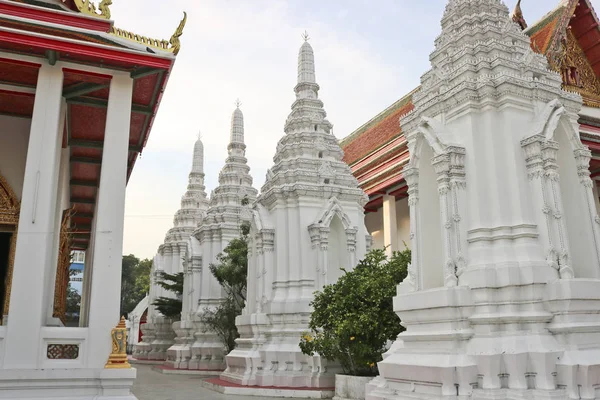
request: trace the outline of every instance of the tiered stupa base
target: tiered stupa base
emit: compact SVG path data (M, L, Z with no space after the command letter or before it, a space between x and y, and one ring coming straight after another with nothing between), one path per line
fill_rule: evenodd
M191 358L191 344L194 340L194 329L191 321L180 321L173 323L172 328L176 332L177 336L175 340L176 343L167 350L167 360L164 364L170 368L186 370L189 368L189 362Z
M337 368L328 368L326 361L318 356L308 356L303 354L298 345L303 332L308 330L306 324L297 325L289 323L278 326L269 324L269 317L265 314L252 314L238 316L236 322L241 337L237 341L238 347L226 356L228 367L221 376L222 380L235 384L245 386L303 388L333 388L335 384L335 375Z
M191 359L189 363L189 370L216 371L220 372L226 369L225 361L225 351L224 346L219 337L215 334L209 331L206 331L201 322L198 321L194 323L195 329L195 341L191 346Z
M547 284L535 284L497 288L470 289L466 287L445 288L398 295L393 301L407 328L379 365L380 376L367 385L367 400L428 399L459 396L476 399L595 399L600 394L600 280L575 279L571 280L557 280ZM494 304L484 301L494 297Z
M155 330L155 339L152 343L152 349L148 356L147 360L158 360L165 361L167 358L167 350L175 344L175 333L172 328L173 320L160 316L155 318L154 326Z

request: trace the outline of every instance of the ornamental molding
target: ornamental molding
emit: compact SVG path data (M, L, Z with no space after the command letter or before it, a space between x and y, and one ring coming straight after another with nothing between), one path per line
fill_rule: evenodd
M16 228L18 225L20 210L20 202L5 178L0 173L0 225L9 225Z
M184 11L184 16L173 34L169 40L163 40L155 39L144 36L112 26L111 29L110 34L119 38L125 39L148 47L171 53L174 55L178 54L181 48L181 44L180 40L187 21L187 13ZM85 0L88 4L90 0ZM83 0L74 0L80 2ZM104 3L107 0L103 0Z

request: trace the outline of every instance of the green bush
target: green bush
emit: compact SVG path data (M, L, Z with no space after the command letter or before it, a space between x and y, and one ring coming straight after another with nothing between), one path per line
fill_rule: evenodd
M383 250L372 250L352 271L344 273L336 283L324 287L322 292L317 292L312 303L313 310L309 327L312 330L301 337L300 347L303 353L309 355L319 354L328 360L340 362L345 374L360 376L374 376L378 375L377 362L382 361L382 355L387 349L389 342L394 340L403 329L400 320L393 310L393 298L396 294L396 286L407 276L407 267L410 260L410 249L402 252L397 252L388 260Z

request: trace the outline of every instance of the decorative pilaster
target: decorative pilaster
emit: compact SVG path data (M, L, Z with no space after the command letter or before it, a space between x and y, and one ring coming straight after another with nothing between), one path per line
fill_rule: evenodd
M404 281L399 285L398 292L406 293L420 290L420 251L419 242L416 236L416 232L418 228L419 202L419 189L418 187L419 173L418 167L407 166L402 172L408 186L408 201L410 209L410 224L411 258L411 262L408 267L408 274Z

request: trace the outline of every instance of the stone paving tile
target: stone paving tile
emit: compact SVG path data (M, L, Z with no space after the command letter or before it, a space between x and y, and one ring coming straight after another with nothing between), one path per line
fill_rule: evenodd
M208 377L162 374L152 370L152 365L135 365L137 372L137 378L133 388L133 392L139 400L260 400L260 397L227 395L222 394L206 389L201 386L201 380Z

